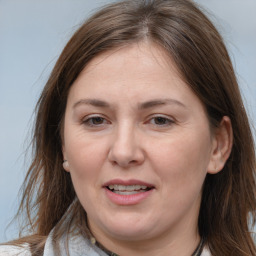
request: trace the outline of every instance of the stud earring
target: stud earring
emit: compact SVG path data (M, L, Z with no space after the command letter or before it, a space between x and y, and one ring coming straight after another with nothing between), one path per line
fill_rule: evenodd
M67 160L64 160L63 163L63 167L67 172L69 169L69 164Z

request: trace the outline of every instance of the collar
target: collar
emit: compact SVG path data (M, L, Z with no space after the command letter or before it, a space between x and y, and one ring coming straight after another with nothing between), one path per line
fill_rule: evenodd
M94 245L87 239L86 239L81 235L70 235L64 234L61 238L59 242L59 248L61 252L61 256L85 256L83 255L90 256L107 256L107 254L101 250L101 249ZM43 256L56 256L54 249L54 244L52 236L53 235L53 231L52 230L46 241L45 247L44 248L44 252Z

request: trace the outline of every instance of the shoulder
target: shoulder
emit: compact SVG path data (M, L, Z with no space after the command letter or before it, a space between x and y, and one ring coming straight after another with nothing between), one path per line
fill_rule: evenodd
M27 245L21 246L5 245L1 245L0 248L0 256L31 256L30 250L29 249Z

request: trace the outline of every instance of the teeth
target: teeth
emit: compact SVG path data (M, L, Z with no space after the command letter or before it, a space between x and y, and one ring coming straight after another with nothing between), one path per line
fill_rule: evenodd
M126 192L132 191L145 190L147 189L147 186L141 185L127 185L129 186L115 184L114 185L110 185L107 187L111 190Z
M139 191L112 191L115 193L121 195L129 195L136 194L142 192L146 192L146 190L141 190Z

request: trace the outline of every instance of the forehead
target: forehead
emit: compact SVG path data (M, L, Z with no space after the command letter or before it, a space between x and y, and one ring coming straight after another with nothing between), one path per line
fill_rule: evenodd
M95 87L98 80L103 87L105 83L114 82L114 79L117 83L121 83L127 87L126 88L131 87L127 85L133 80L134 83L143 81L144 84L150 84L154 83L155 85L159 84L159 81L167 80L173 84L178 83L187 86L184 80L174 62L168 53L161 47L155 44L147 42L142 42L136 43L127 46L102 53L95 57L90 61L79 75L73 85L83 83L86 87L86 82L90 82L91 86Z
M168 53L156 44L145 42L141 42L100 54L91 60L80 74L71 87L68 97L68 102L73 101L77 101L82 98L98 99L99 97L105 101L112 101L114 104L118 99L120 103L129 101L130 103L137 104L141 102L151 101L155 99L161 99L169 97L180 102L189 102L192 104L202 105L199 99L186 83L180 74L174 62Z
M131 65L136 64L134 67L134 71L138 71L141 68L153 69L154 71L156 68L156 64L162 69L167 69L175 71L176 75L182 78L179 71L175 64L170 55L167 51L157 44L146 41L140 42L131 44L99 54L88 63L85 68L81 73L89 73L96 68L101 69L116 69L118 66L121 69L129 66L129 72L132 72Z

